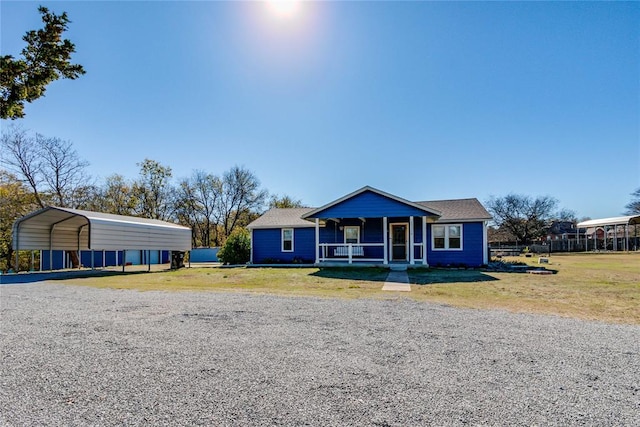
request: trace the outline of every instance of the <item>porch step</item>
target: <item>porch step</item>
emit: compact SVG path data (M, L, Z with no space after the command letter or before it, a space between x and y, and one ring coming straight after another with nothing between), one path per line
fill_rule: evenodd
M390 270L393 271L407 271L407 265L405 264L396 264L398 265L391 264L390 266Z

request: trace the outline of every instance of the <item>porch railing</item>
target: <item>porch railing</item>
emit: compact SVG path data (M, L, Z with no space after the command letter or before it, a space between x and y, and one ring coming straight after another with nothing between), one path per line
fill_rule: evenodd
M384 249L381 251L383 256L381 257L370 257L367 248L384 248L384 243L370 243L348 244L324 243L320 243L320 262L327 261L342 261L347 260L350 265L353 261L384 262Z

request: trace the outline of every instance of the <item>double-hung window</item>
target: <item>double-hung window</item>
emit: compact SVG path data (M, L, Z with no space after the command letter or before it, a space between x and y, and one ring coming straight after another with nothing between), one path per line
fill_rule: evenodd
M281 248L282 252L293 252L294 248L293 242L294 238L294 228L283 228L281 234Z
M351 243L352 244L359 244L360 242L360 227L358 226L345 226L344 229L344 243L347 244Z
M432 250L462 250L462 224L449 224L445 225L432 225Z

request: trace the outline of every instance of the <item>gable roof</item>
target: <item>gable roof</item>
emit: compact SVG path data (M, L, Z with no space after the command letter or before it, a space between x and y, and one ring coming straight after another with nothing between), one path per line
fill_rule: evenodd
M480 202L475 198L468 198L466 199L440 200L434 201L427 201L417 202L417 204L421 205L440 211L442 216L436 222L453 221L489 220L493 218Z
M319 208L312 210L303 216L306 218L312 218L321 212L324 211L345 201L366 192L370 192L390 199L400 203L414 208L432 215L440 216L442 214L439 210L412 202L394 195L390 194L369 186L365 186L360 189L346 195Z
M271 228L278 228L287 227L296 228L315 227L315 223L304 219L303 218L307 213L312 211L314 208L271 208L261 216L250 223L247 227L248 229Z

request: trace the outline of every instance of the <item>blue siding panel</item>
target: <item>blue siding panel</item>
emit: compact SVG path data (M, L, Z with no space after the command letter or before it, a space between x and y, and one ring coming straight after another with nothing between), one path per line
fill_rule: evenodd
M428 225L428 250L427 255L429 265L434 267L461 264L470 267L477 267L482 265L484 252L483 245L483 223L478 222L474 223L463 223L463 251L453 250L439 250L435 251L432 249L431 236L431 224Z
M281 228L274 229L253 229L252 236L253 264L260 264L268 262L292 263L294 259L306 262L315 262L315 228L294 228L294 252L283 252L281 249Z
M190 262L219 262L219 259L217 258L217 254L220 248L217 247L213 248L198 248L190 250Z
M397 216L422 216L427 214L425 211L370 191L366 191L319 212L315 217L324 218L356 218L360 217L369 218Z

